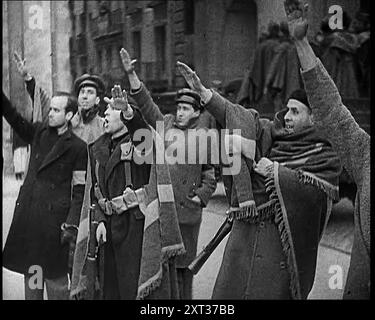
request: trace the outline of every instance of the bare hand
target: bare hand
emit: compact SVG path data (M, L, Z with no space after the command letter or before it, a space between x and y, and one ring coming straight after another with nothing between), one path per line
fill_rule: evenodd
M22 60L21 56L16 52L14 52L14 59L16 63L17 69L21 76L25 78L29 73L26 67L26 59Z
M273 162L267 158L263 157L264 158L261 158L254 168L254 171L259 174L265 177L267 176L269 172L267 169L268 168L273 164Z
M106 231L105 224L102 222L100 222L96 230L96 235L97 243L106 242Z
M177 67L182 76L184 77L186 81L190 88L200 94L207 90L202 84L201 81L197 75L190 67L183 63L179 61L177 61Z
M302 40L306 37L308 26L307 18L308 8L308 4L302 4L302 1L298 0L284 0L284 6L287 17L288 24L290 35L296 40Z
M191 198L192 201L200 205L201 205L201 199L197 196L193 196L195 197Z
M135 64L137 60L136 59L132 60L131 59L129 54L123 47L120 51L120 55L124 69L126 73L132 73L134 70L134 64Z
M104 101L108 104L113 108L117 110L120 110L125 112L128 111L129 106L128 101L127 94L125 90L121 90L121 86L120 85L116 85L111 89L112 99L110 99L106 97L104 97Z

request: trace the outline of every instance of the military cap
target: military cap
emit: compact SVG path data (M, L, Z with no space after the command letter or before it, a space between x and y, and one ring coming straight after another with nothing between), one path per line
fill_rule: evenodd
M103 94L105 91L105 86L103 81L99 76L87 74L83 74L83 75L76 79L74 83L74 91L77 96L79 94L79 90L84 86L92 86L96 88L98 93L98 95Z
M177 91L176 99L176 103L187 103L191 105L196 109L197 109L201 110L202 108L200 96L196 92L192 90L187 88L184 88Z

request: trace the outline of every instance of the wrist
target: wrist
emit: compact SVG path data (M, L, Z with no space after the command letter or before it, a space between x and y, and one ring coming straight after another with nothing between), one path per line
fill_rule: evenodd
M199 94L201 98L202 103L205 104L210 100L213 94L212 91L206 88L203 89L203 90L199 92Z
M125 120L131 120L133 118L134 114L134 112L132 108L128 106L128 108L127 109L122 111L122 114Z
M32 80L33 76L32 78L31 74L27 73L25 75L24 73L24 77L23 75L25 81L29 81Z
M308 45L309 45L309 41L308 40L307 35L305 36L301 39L299 39L293 38L293 40L296 46L298 46L302 47Z

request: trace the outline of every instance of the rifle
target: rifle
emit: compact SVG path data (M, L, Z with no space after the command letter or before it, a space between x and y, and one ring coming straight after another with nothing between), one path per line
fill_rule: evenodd
M227 217L223 224L221 225L219 229L215 235L208 244L208 245L204 247L202 251L199 254L191 263L188 267L188 268L194 275L197 274L202 267L203 265L211 255L216 248L225 237L231 230L233 222L233 218L231 218Z
M97 287L98 287L97 283L98 273L99 273L97 259L98 249L96 241L96 231L98 224L98 222L94 220L95 205L90 206L89 215L90 226L89 241L87 263L87 292L84 299L90 300L94 300L96 296L97 292Z

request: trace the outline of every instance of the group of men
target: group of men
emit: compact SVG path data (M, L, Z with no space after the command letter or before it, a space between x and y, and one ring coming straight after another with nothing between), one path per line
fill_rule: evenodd
M25 299L43 299L43 289L30 286L31 266L41 266L49 299L87 298L88 287L95 279L87 271L91 256L87 255L89 239L95 238L103 263L99 279L102 299L192 299L193 276L188 267L196 255L202 212L216 188L213 163L199 160L201 144L197 147L197 157L192 162L187 151L182 160L164 165L136 161L148 151L139 149L142 143L135 138L139 129L152 132L153 145L158 138L158 125L162 125L165 132L163 138L164 158L170 150L187 150L189 130L226 129L234 133L221 141L230 155L240 157L240 170L223 176L229 206L228 215L234 221L213 291L212 299L306 299L314 282L318 245L332 208L332 201L338 198L338 179L343 165L356 183L358 192L355 208L355 232L352 256L345 293L345 298L368 298L370 294L369 181L369 136L361 129L342 104L337 88L312 50L307 40L306 8L297 1L287 1L286 8L289 29L300 60L305 90L297 90L290 95L285 109L275 114L274 121L261 119L256 111L228 101L213 90L205 88L194 71L179 61L177 67L190 87L177 91L175 115L163 115L134 70L135 62L124 48L120 52L123 66L130 83L130 94L135 104L129 102L128 93L117 85L112 90L112 98L103 98L108 105L104 119L98 118L96 106L104 90L104 84L98 76L84 75L74 82L75 96L64 92L54 93L48 108L48 121L31 123L21 117L3 93L3 115L19 135L31 145L29 169L18 197L12 223L3 254L4 267L25 275ZM39 90L34 79L24 72L27 81L32 81L33 95ZM90 233L88 221L97 223L95 234ZM184 139L169 139L178 131ZM18 59L21 68L24 61Z

